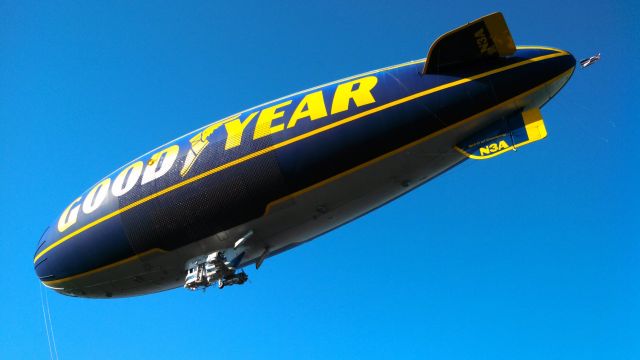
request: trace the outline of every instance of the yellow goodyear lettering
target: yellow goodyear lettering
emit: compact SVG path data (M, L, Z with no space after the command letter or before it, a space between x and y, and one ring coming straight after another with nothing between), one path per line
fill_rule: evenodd
M296 126L299 120L308 119L312 121L327 117L329 112L322 89L305 95L296 106L287 120L286 108L292 104L294 100L287 100L247 115L244 119L238 114L213 124L190 139L191 147L185 157L184 164L180 172L181 176L186 176L197 159L209 144L209 137L219 128L224 126L226 131L226 139L224 149L229 150L240 146L246 129L251 128L251 123L256 119L253 131L253 140L262 138ZM330 114L334 114L346 111L354 104L358 107L376 102L371 90L379 83L376 76L368 76L337 85L332 101ZM143 184L146 182L143 174Z
M343 112L348 110L352 99L357 107L369 104L374 103L375 99L372 94L372 90L376 85L378 81L377 77L373 76L369 76L347 82L339 85L336 89L331 108L331 115L338 113Z
M274 120L282 118L284 115L284 111L278 111L280 108L285 107L291 104L293 100L289 100L282 103L266 108L261 111L257 121L253 138L255 140L284 130L284 124L282 123L276 125L272 125Z
M227 139L225 145L225 150L231 149L231 148L239 146L241 143L244 130L247 126L254 118L258 112L253 112L242 122L239 117L235 117L225 123L225 127L227 132Z
M319 91L310 93L305 96L298 105L292 115L288 123L287 128L293 128L299 119L309 118L313 121L327 116L327 111L322 91Z
M184 164L180 172L181 176L185 176L189 171L195 162L202 152L209 144L208 138L212 135L214 131L226 123L227 122L237 117L233 116L230 118L221 120L207 127L207 128L190 139L191 147L187 154L185 158Z
M295 127L299 120L308 119L312 121L327 117L329 113L322 89L305 95L296 106L288 120L284 118L285 112L284 108L292 104L293 100L288 100L252 113L242 119L239 114L227 118L210 125L190 139L191 147L185 156L184 163L180 171L180 176L185 176L210 142L209 138L223 125L226 131L225 151L241 145L245 131L257 117L253 136L254 140ZM108 177L92 188L84 199L78 197L63 211L57 225L58 231L63 232L76 223L80 210L87 215L93 212L105 201L108 194L118 197L127 193L137 184L145 185L165 175L175 164L179 151L179 145L173 145L152 155L146 165L141 161L137 161L123 169L113 181ZM377 85L378 79L374 76L368 76L339 84L336 88L330 110L330 115L348 111L353 104L358 107L374 103L376 101L372 93L373 88ZM489 153L497 151L495 143L480 149L481 153Z

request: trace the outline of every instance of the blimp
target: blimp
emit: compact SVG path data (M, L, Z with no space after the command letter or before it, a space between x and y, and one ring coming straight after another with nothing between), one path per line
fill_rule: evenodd
M247 282L246 267L254 265L258 270L267 259L318 237L393 200L467 160L483 160L513 154L515 150L548 136L540 109L557 94L572 76L577 61L568 51L542 46L516 46L502 14L492 13L446 33L434 41L424 58L356 75L298 92L236 113L216 121L157 148L122 166L64 205L38 241L33 260L35 271L42 284L64 295L92 298L113 298L143 295L180 287L193 291L211 286L222 288Z

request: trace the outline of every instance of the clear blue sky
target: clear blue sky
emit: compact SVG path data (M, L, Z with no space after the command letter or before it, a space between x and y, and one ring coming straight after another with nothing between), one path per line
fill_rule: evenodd
M252 284L195 294L180 289L143 297L105 301L69 298L49 291L55 336L61 359L212 358L216 359L273 358L556 359L640 359L640 293L639 130L638 99L640 8L637 1L453 1L439 2L417 1L293 1L276 5L248 1L138 2L41 2L0 0L0 192L0 256L3 266L0 300L0 358L47 358L49 354L32 256L42 231L65 205L98 179L142 153L205 124L261 102L345 76L422 57L436 36L492 11L503 11L517 44L546 45L570 50L578 59L602 51L602 61L585 70L577 70L571 82L542 110L550 134L546 140L489 161L465 163L408 195L352 223L292 251L268 260L259 271L249 270Z

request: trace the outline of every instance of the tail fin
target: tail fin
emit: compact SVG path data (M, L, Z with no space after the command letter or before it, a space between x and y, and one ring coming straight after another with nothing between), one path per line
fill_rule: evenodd
M515 52L516 48L502 13L496 12L476 20L442 35L433 43L430 49L423 69L422 74L435 74L452 67L488 58L509 56Z
M545 138L547 134L543 119L538 108L534 108L500 120L454 146L454 149L469 158L479 160L488 159L508 151Z

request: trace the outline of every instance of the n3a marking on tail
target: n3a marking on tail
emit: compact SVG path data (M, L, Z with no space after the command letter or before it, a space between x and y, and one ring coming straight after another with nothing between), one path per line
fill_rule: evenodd
M453 148L468 158L480 160L487 159L536 141L543 139L547 134L539 109L535 108L499 120L458 144Z
M492 154L502 150L508 150L510 147L505 140L501 140L501 141L484 146L479 148L480 156L484 156Z

